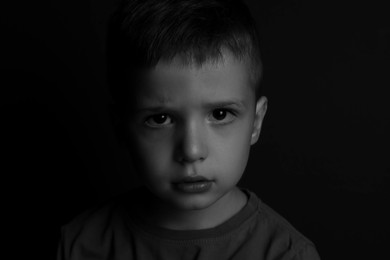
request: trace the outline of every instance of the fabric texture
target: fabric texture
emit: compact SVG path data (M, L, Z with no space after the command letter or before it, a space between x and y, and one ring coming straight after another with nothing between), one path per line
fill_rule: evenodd
M100 206L85 212L66 225L62 227L62 235L59 243L57 260L130 260L135 259L146 260L167 259L174 260L178 259L185 260L221 259L254 260L316 260L320 258L313 243L306 238L284 219L264 203L252 192L246 189L240 188L248 197L247 204L235 215L225 222L214 228L199 230L170 230L155 226L148 225L141 219L132 214L132 205L142 200L143 187L139 187L117 198L111 200Z

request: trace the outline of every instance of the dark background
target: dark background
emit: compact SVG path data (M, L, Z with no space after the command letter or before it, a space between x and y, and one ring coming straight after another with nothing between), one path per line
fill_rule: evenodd
M248 1L262 36L265 94L269 99L269 109L265 119L261 140L253 149L247 170L240 184L251 189L315 243L323 259L373 259L386 257L389 242L390 128L389 76L390 68L390 31L388 9L378 2L289 0L263 1ZM2 206L8 248L14 259L22 259L23 254L38 259L54 259L60 227L85 209L101 200L122 192L136 184L126 151L116 142L110 122L107 106L109 98L105 82L104 51L105 25L114 1L103 0L95 1L58 0L54 1L15 1L1 4L0 61L1 138Z

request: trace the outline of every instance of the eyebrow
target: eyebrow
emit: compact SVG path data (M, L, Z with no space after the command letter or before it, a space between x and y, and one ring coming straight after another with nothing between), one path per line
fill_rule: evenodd
M245 105L243 101L239 100L232 99L234 100L228 100L212 102L206 103L208 102L203 103L202 105L207 108L211 109L212 108L221 108L230 106L234 106L238 108L239 109L245 109L246 106Z
M208 109L218 108L222 108L232 106L240 110L244 110L246 107L245 103L240 100L233 99L229 100L226 100L210 102L202 102L202 107ZM164 110L174 110L174 107L169 105L169 102L165 102L168 100L164 100L164 102L160 102L163 100L156 101L156 105L146 105L137 110L137 112L143 112L147 111L152 112L158 112Z

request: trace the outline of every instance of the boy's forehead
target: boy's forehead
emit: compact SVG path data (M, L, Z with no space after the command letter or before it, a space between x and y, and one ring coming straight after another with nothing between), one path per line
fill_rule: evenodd
M161 85L164 83L178 85L190 82L212 86L214 85L227 84L234 84L239 85L242 87L251 85L250 67L247 61L238 59L228 52L225 52L220 58L208 60L202 64L198 64L194 62L188 62L179 56L175 56L172 60L167 61L163 60L159 61L155 67L143 71L141 77L143 82L149 84L156 84Z
M238 60L232 56L226 55L223 59L216 61L205 63L200 66L184 64L179 60L165 61L159 62L154 68L141 71L140 79L135 90L135 99L133 105L138 109L160 105L187 108L197 106L209 107L213 104L224 104L228 102L238 104L242 106L251 106L254 96L254 90L251 84L247 63Z

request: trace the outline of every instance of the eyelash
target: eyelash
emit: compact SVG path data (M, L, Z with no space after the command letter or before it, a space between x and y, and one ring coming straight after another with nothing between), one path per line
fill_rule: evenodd
M145 121L145 125L147 125L149 127L154 128L158 128L165 127L166 124L162 124L163 123L159 124L158 123L156 124L152 123L149 121L155 119L159 116L163 116L169 118L172 122L172 118L167 114L163 113L159 114L158 114L147 117L147 119ZM165 123L166 120L164 120L164 123Z
M221 120L212 120L218 122L217 124L223 125L232 122L237 115L236 112L230 109L222 108L217 108L219 109L214 109L211 114L212 114L217 111L221 111L226 113L225 117ZM229 115L233 117L235 117L227 122L221 122L225 120L225 118L229 116Z
M145 122L144 122L146 126L153 128L162 128L167 126L171 124L172 123L173 119L172 118L169 114L165 113L162 113L158 114L152 115L146 118ZM211 116L212 117L214 112L221 111L226 113L226 114L223 119L219 120L218 119L212 120L209 121L216 122L215 125L224 125L229 123L233 121L237 117L237 113L235 110L224 108L217 108L213 110L212 110L209 117ZM151 122L149 121L155 119L160 116L168 118L162 122L162 123ZM228 116L235 117L226 122L221 122L224 121L226 117L230 117ZM172 122L167 123L164 122L169 119Z

